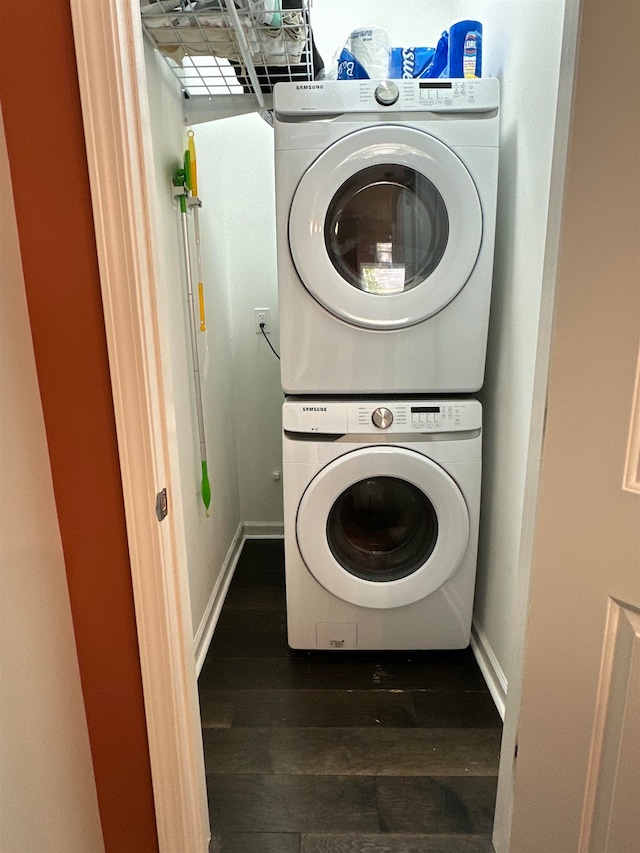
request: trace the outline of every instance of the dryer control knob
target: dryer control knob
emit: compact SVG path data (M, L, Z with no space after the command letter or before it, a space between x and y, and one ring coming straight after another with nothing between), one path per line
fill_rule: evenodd
M375 409L372 415L372 422L377 428L386 429L390 427L393 422L393 414L388 408L380 407Z
M395 104L399 97L399 90L397 85L391 80L385 80L376 87L374 94L376 101L383 106L389 106Z

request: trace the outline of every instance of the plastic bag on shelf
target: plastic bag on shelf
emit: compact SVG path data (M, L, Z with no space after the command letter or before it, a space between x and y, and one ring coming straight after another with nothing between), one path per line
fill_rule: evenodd
M433 59L435 52L435 48L429 47L399 47L391 49L389 67L389 79L410 79L424 77Z
M165 12L194 12L227 11L225 0L175 0L141 0L141 14L143 18L147 16L156 14L160 11ZM242 0L234 0L235 9L246 9L249 2L252 13L260 13L262 22L271 25L279 26L279 18L278 14L281 7L281 0L245 0L244 4Z
M353 31L338 56L337 75L337 80L370 79L384 79L388 77L391 46L388 33L384 28L377 26L364 26Z
M234 26L226 7L221 7L221 0L205 0L176 7L175 0L161 1L141 8L144 27L159 51L179 64L188 56L215 56L242 63L242 54ZM238 16L252 59L256 65L294 65L300 63L305 44L306 35L302 11L279 11L280 3L275 0L252 1L248 5L246 1L234 4L240 8Z
M273 90L273 86L278 82L304 81L318 79L322 76L324 69L324 63L316 47L308 17L308 0L281 0L283 19L290 14L302 15L305 21L303 28L303 47L301 53L296 60L289 63L277 63L255 61L255 69L261 91L266 94L270 94ZM245 92L249 93L253 91L246 71L241 63L232 62L231 63L235 71L238 81L242 85Z

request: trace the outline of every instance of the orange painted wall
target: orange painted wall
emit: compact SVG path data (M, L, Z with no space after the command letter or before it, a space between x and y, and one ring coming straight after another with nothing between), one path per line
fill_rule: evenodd
M106 853L154 853L158 848L124 512L78 86L69 0L49 0L24 5L16 15L4 14L0 72L0 93L9 155L29 311L63 547Z

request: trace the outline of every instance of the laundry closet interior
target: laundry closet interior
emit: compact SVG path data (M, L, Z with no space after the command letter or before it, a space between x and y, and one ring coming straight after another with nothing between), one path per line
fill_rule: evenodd
M193 398L179 213L171 194L171 177L182 160L186 142L182 90L162 57L147 42L145 51L156 187L157 250L159 258L158 302L176 420L176 439L180 469L180 488L194 636L202 640L214 590L240 525L247 534L278 535L282 526L281 387L278 361L256 329L255 309L269 309L270 340L278 349L278 328L273 130L257 113L194 124L197 152L202 262L208 324L206 354L201 340L201 371L212 497L210 517L205 515L199 494L199 460ZM445 2L385 4L317 0L310 11L315 42L327 66L350 32L366 21L386 27L395 45L413 41L419 28L426 43L435 39L456 20L475 17L484 23L484 75L501 79L499 185L493 287L485 383L478 396L484 407L483 500L474 625L492 671L498 702L508 680L511 662L516 568L518 559L540 305L563 18L563 3ZM545 56L533 88L528 71L531 55Z
M184 568L188 579L195 657L201 669L244 537L281 537L283 532L282 394L279 363L256 324L256 311L266 311L269 342L279 351L279 334L273 129L257 111L224 117L223 95L215 96L192 127L196 144L202 268L207 331L198 336L211 505L207 515L200 496L200 464L179 214L171 180L181 163L187 143L183 90L163 57L145 39L144 46L148 117L153 150L146 166L153 173L157 304L173 427L174 490L170 500L180 519ZM531 449L540 435L542 412L534 397L553 157L565 13L564 2L405 0L392 3L375 0L315 0L309 12L316 46L327 68L353 29L373 23L388 30L393 45L432 44L457 20L474 19L483 22L483 77L500 80L499 170L494 264L485 379L482 389L471 396L482 402L482 498L472 637L473 651L501 716L516 652L523 606L518 581L523 529L531 523L524 498Z

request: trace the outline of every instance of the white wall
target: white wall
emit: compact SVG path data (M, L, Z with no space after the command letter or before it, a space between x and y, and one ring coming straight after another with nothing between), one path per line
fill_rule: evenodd
M187 142L186 129L182 123L181 96L177 82L164 61L147 45L146 62L156 185L155 215L157 231L156 250L159 259L157 289L159 314L163 330L163 354L170 378L167 394L173 410L178 457L173 475L175 485L172 510L182 514L184 523L184 557L188 570L194 636L198 633L234 536L241 521L235 426L235 391L229 313L229 296L226 284L227 257L224 234L203 222L203 273L208 333L198 333L209 477L212 494L209 518L200 497L201 471L188 319L181 224L178 207L172 203L171 179L182 162ZM197 138L198 173L206 173L204 164L200 165L201 143ZM202 215L204 221L208 203L215 203L198 187L205 202ZM209 365L206 371L206 345L209 349ZM195 249L192 245L192 256L195 270Z
M65 567L55 507L48 452L34 360L3 127L0 118L0 330L2 362L0 368L0 471L0 501L0 668L2 679L0 700L0 849L4 853L29 853L36 850L54 853L99 853L104 850L66 580Z
M486 53L485 75L501 79L501 142L497 230L492 308L485 384L481 396L485 411L483 507L475 614L475 620L507 681L513 666L515 628L513 624L527 459L542 284L564 12L564 0L539 0L515 3L505 0L489 0L480 6L485 29L492 33L492 50Z
M213 270L220 270L219 286L225 288L229 295L232 336L234 393L233 400L236 427L241 515L244 522L282 522L282 483L273 479L273 472L281 470L281 408L283 397L280 386L279 362L262 336L255 333L254 308L270 308L271 342L278 351L278 325L275 241L275 210L273 130L258 114L252 114L199 125L194 128L198 151L200 193L203 199L202 220L206 234L212 237L207 253ZM227 260L223 271L221 255Z

